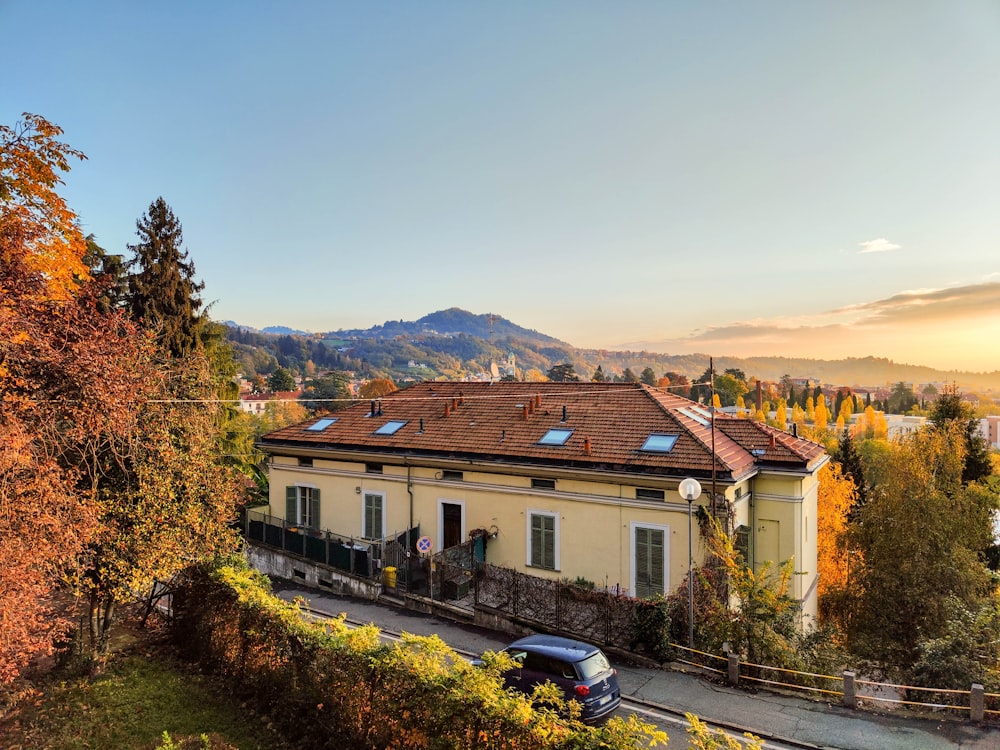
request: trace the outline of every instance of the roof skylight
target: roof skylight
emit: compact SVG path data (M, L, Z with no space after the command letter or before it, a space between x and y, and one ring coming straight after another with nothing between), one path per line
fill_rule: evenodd
M539 445L556 446L561 446L565 444L573 433L573 430L563 429L549 429L546 433L538 442Z
M324 430L337 421L337 418L325 418L319 420L305 429L308 431L312 431L319 432Z
M373 432L377 435L393 435L407 423L407 421L399 421L393 420L386 423Z
M705 415L701 410L697 410L692 407L683 407L677 410L682 414L694 420L704 426L708 426L710 423L710 415Z
M679 436L674 434L650 434L645 441L641 449L642 451L660 453L669 453L674 446Z

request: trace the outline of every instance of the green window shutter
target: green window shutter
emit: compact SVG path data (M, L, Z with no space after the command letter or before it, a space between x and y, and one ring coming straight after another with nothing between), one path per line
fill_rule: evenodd
M664 531L661 529L652 529L650 533L650 586L652 590L652 594L661 594L665 593L664 566L664 548L665 544Z
M310 492L309 503L309 514L308 525L312 528L320 528L320 490L317 488L312 488Z
M286 500L285 519L288 524L295 524L298 522L297 511L297 504L298 488L294 486L286 486Z
M649 573L649 529L643 528L635 528L635 597L644 598L650 596Z
M639 527L635 529L635 597L642 598L664 593L664 530Z
M536 515L531 515L531 543L530 558L532 566L542 566L542 544L543 534L541 521L543 517Z
M382 524L382 496L373 494L365 494L365 500L363 537L370 539L381 538Z
M555 570L555 517L537 514L531 516L531 565Z
M544 535L543 550L543 565L548 568L555 569L555 518L550 516L545 516L543 519Z

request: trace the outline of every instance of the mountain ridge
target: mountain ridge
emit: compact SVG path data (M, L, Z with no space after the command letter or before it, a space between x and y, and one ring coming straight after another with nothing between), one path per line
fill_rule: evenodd
M251 328L226 321L227 326L244 332L240 337L272 335L279 339L301 339L312 342L321 341L341 355L336 363L316 361L329 359L312 344L300 360L312 359L316 365L343 368L400 379L411 377L454 377L461 373L488 370L490 361L500 360L513 352L520 370L538 369L543 373L556 364L571 363L581 379L589 379L599 364L607 375L621 374L627 367L637 375L648 366L659 376L671 370L695 379L708 368L710 354L673 354L645 351L582 349L492 313L476 314L454 306L425 315L415 321L390 321L364 329L340 329L322 333L303 333L280 325L250 335ZM841 386L878 388L902 381L915 384L952 383L963 389L1000 390L1000 371L981 373L953 370L946 371L927 366L898 363L883 357L863 356L832 360L774 356L739 357L714 354L716 373L732 368L766 381L777 381L786 375ZM296 365L287 340L281 347L285 350L283 366Z

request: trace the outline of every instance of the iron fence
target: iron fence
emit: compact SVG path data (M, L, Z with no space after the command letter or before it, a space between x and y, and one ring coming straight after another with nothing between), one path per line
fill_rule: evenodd
M572 634L592 642L630 650L642 649L644 645L636 624L637 600L614 592L592 590L567 582L531 576L512 569L485 564L476 577L476 603L501 611L514 619L528 620L552 630Z
M364 578L379 578L385 567L402 558L398 549L407 536L407 532L375 541L327 530L313 529L288 523L284 520L258 511L247 511L243 532L248 540L302 557L313 562ZM415 541L421 532L419 528L410 530L409 534ZM387 560L385 554L390 548L394 556Z

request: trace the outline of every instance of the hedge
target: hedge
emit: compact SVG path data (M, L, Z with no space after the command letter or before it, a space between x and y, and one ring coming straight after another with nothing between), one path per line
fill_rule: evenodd
M574 717L575 703L565 704L551 685L540 689L533 698L504 690L501 673L511 662L502 654L488 654L483 667L473 667L438 638L406 635L398 643L383 644L376 627L348 628L341 618L320 623L305 619L298 606L272 595L268 578L250 569L240 557L186 570L174 595L174 637L182 650L205 670L224 677L234 692L258 712L268 716L287 738L304 748L493 748L515 750L655 747L666 744L666 735L636 718L613 718L601 727L585 726Z

